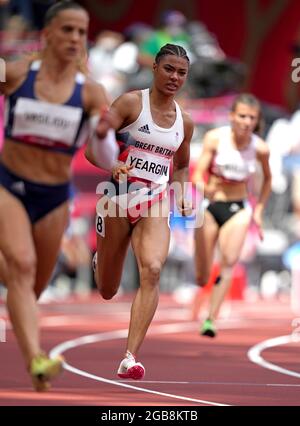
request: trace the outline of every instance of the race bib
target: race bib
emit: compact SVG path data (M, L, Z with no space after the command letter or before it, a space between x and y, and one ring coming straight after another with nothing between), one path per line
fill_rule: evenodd
M15 117L12 132L12 136L19 137L30 138L34 137L35 141L47 145L51 145L56 142L69 146L73 145L78 129L82 114L82 109L74 107L62 105L57 105L32 99L19 98L14 111Z
M129 152L126 162L126 166L133 166L133 168L130 172L130 175L150 181L159 184L163 184L168 182L169 180L170 165L171 159L161 156L157 156L147 152L132 148Z
M105 237L105 221L103 216L97 213L96 220L96 230L97 234L101 236L101 237Z

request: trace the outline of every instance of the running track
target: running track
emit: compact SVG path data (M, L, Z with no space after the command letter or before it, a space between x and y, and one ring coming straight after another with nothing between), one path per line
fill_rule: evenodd
M11 330L6 333L6 343L0 343L1 374L0 379L0 405L38 405L155 406L216 406L220 405L257 406L300 405L300 377L299 354L300 338L297 332L298 317L291 312L287 301L234 302L229 317L219 321L220 333L214 340L198 336L198 323L191 322L188 306L179 304L170 296L162 295L157 313L140 353L140 359L146 367L146 378L142 381L119 381L115 374L124 350L132 296L123 296L109 302L104 302L95 294L81 301L73 297L66 301L41 305L42 340L44 348L54 353L63 353L67 361L63 375L53 382L53 390L43 395L32 390ZM0 302L0 318L6 318L4 307Z

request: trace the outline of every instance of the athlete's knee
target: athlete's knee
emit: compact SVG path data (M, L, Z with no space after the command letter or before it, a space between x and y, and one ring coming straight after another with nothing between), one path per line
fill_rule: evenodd
M224 267L231 268L235 265L238 260L238 256L234 254L227 253L222 255L222 265L223 263Z
M117 294L119 286L119 281L117 282L109 281L108 279L104 279L100 277L99 278L99 273L95 278L96 284L100 295L103 299L108 300L112 299L112 298Z
M231 279L232 275L233 267L233 265L228 264L224 264L221 266L220 275L220 279L219 283L220 282L222 278L222 280L226 280L226 281Z
M196 284L201 287L204 287L208 282L210 277L210 273L209 271L204 269L205 270L197 271L196 274L195 280L196 278Z
M6 281L8 292L16 291L21 294L25 292L27 293L33 291L35 282L36 274L36 259L33 255L25 254L21 257L15 257L7 261L9 273Z
M16 277L21 280L30 278L34 278L36 273L37 261L36 257L33 253L22 251L24 252L17 253L12 257L7 260L8 268L13 274L9 274Z
M111 300L117 293L118 289L116 288L101 288L100 286L99 291L99 292L103 299L107 300Z
M162 263L157 260L153 260L143 265L141 273L142 277L146 279L154 284L158 282L162 268Z
M196 277L196 284L200 287L204 287L207 283L209 279L209 274L197 274Z

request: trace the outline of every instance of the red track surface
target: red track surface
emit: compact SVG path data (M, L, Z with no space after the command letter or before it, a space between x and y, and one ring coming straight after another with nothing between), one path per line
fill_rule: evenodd
M41 395L33 391L12 332L7 330L7 343L0 343L0 405L57 405L138 406L207 405L216 404L241 405L300 405L300 386L299 343L292 343L263 350L261 355L265 360L297 373L299 377L294 377L267 369L253 363L248 359L247 352L253 345L277 336L288 335L293 331L291 323L295 316L290 310L287 302L273 301L259 301L254 303L236 302L232 305L230 317L219 322L220 331L216 340L198 336L198 322L190 322L190 312L188 306L179 304L170 296L162 295L158 311L139 355L146 368L146 378L142 381L119 381L116 375L116 370L124 352L126 342L124 337L104 333L127 329L132 297L122 297L110 302L104 302L97 296L93 295L87 300L72 299L66 302L41 305L42 337L43 346L47 351L66 341L93 334L99 334L97 341L67 350L64 354L69 365L98 377L90 378L67 371L53 383L52 391ZM121 382L141 389L118 386ZM146 393L145 389L159 393ZM165 330L161 325L171 326ZM0 316L3 317L3 305ZM105 382L105 379L116 382Z

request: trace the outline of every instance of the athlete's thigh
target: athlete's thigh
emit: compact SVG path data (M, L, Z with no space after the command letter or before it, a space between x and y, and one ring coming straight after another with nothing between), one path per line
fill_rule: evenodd
M251 212L247 209L243 209L237 213L233 216L221 227L219 237L219 245L221 257L225 263L232 265L238 260L243 245L245 240L251 219Z
M139 270L145 266L153 264L163 265L168 255L170 239L170 230L168 222L168 207L167 200L162 200L151 207L148 217L142 217L137 224L136 224L132 234L132 245L138 264Z
M69 202L67 201L47 214L47 215L35 223L33 227L33 237L36 250L37 260L37 268L35 290L36 295L39 296L49 281L55 266L61 247L62 238L68 223L69 215Z
M17 262L24 261L27 265L34 264L35 260L35 250L32 235L32 227L27 213L22 203L5 189L0 186L0 250L9 268ZM10 276L14 276L14 271L10 269Z
M127 217L120 217L120 215L114 213L115 204L111 201L108 198L102 208L97 205L96 227L97 237L97 268L100 285L111 284L118 285L121 277L123 265L130 240L131 229ZM107 212L107 206L113 207L108 214Z

